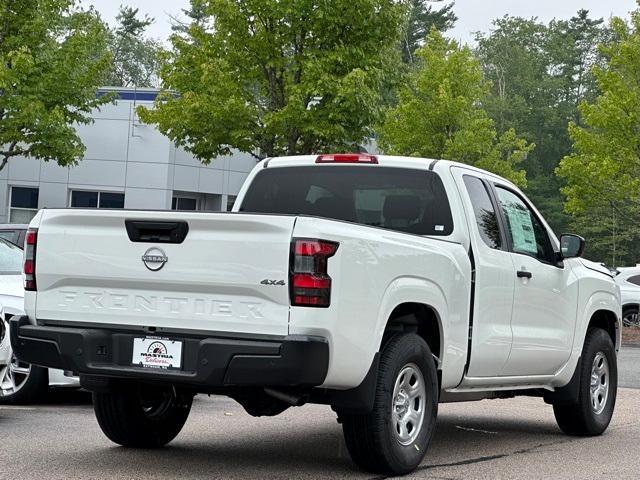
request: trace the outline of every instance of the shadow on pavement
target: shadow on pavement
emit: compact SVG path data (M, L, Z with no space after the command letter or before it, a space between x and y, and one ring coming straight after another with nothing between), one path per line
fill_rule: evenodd
M52 388L42 400L34 405L59 406L69 406L86 405L91 406L92 402L91 397L91 393L84 390L73 388Z
M143 478L166 478L167 474L183 471L187 478L300 478L304 477L323 478L327 476L357 478L359 472L349 459L340 437L336 436L334 426L330 423L327 428L315 429L309 432L279 432L279 434L251 435L246 438L237 438L230 434L228 438L220 437L204 440L182 435L175 442L160 450L135 450L114 446L83 453L82 457L74 460L75 468L91 472L98 463L104 471L123 475L134 465L144 470ZM362 475L366 478L372 475Z
M166 478L167 474L183 471L190 478L323 478L327 477L372 478L376 476L360 472L350 460L342 439L341 427L332 422L322 425L314 425L312 429L290 429L291 425L283 424L276 427L271 423L262 427L259 420L254 420L256 428L249 431L232 428L223 432L212 427L212 431L185 432L173 443L161 450L133 450L112 445L86 452L74 460L76 474L93 471L96 465L113 474L126 475L140 468L144 470L143 478ZM515 451L525 452L530 448L560 444L567 440L552 421L533 421L515 418L488 419L444 414L439 420L432 447L421 470L425 470L468 462L485 461L488 455L507 456Z

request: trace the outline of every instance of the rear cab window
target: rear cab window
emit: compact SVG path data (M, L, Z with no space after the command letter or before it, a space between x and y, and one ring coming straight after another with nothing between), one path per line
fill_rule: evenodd
M435 172L414 169L376 166L313 166L277 167L260 171L255 177L249 187L240 208L242 212L279 214L308 215L350 222L420 235L445 236L452 234L454 226L448 198L442 180Z

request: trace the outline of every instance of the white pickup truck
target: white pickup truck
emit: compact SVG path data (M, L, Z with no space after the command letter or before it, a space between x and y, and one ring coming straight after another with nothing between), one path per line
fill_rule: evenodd
M11 342L18 357L33 364L77 372L84 387L92 392L98 422L108 439L128 447L159 447L171 441L182 429L196 393L224 394L236 399L252 416L273 415L307 402L331 405L343 427L347 447L356 464L366 470L388 474L408 473L421 463L432 437L439 402L535 395L552 404L559 427L570 435L600 435L608 426L615 406L621 310L619 289L605 268L580 258L585 242L573 234L557 239L540 214L517 187L496 175L454 162L361 154L337 154L275 158L258 163L241 189L232 213L59 209L39 211L27 233L24 268L26 316L11 319Z

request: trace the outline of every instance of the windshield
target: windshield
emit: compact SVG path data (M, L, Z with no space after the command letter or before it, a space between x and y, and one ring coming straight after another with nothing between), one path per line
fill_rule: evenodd
M256 175L247 192L240 210L245 212L306 215L318 216L423 235L448 235L454 230L448 199L442 182L438 175L431 171L373 166L342 166L322 166L282 167L263 170Z
M15 245L3 239L0 239L0 275L16 275L21 273L22 269L23 253L21 249Z

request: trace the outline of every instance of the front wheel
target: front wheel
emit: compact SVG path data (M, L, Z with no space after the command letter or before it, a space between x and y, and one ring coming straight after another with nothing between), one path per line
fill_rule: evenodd
M157 388L140 385L127 390L119 390L106 393L98 392L93 393L94 411L99 424L105 435L112 441L125 447L144 448L156 448L164 446L176 437L183 427L189 415L193 399L193 395L183 394L177 394L173 388Z
M562 431L568 435L581 436L593 436L602 434L608 426L612 417L615 405L617 390L617 360L614 345L608 333L598 327L588 331L582 353L579 375L579 393L577 402L568 404L554 404L553 408L556 420Z
M425 455L434 431L438 404L438 384L436 368L430 349L424 340L416 334L403 334L392 337L382 349L373 409L371 413L362 415L341 415L346 446L354 462L364 470L376 473L398 475L411 472L419 465Z

